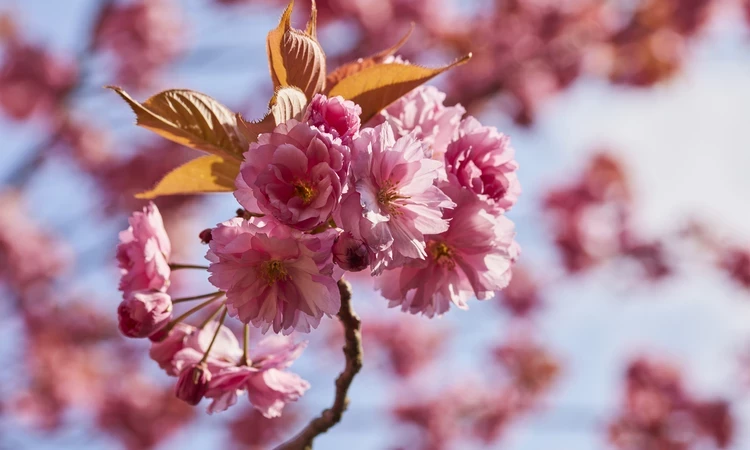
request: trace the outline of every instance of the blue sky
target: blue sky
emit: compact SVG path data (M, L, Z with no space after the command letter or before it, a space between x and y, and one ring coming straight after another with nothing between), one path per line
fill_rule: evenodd
M750 149L747 132L750 104L750 38L730 13L710 29L690 60L687 71L672 82L647 90L617 89L598 79L585 78L547 105L534 129L517 129L504 117L488 116L482 119L511 135L521 167L522 199L510 215L516 222L525 260L541 268L552 279L560 274L537 204L546 187L572 179L591 150L603 145L614 149L633 175L639 226L647 235L671 232L692 216L703 217L723 236L749 239ZM540 338L567 362L563 378L549 398L544 411L512 426L503 447L518 450L599 450L604 448L603 426L619 401L622 372L628 357L642 350L670 357L686 369L689 385L704 395L721 395L737 400L740 438L735 448L750 448L750 411L744 389L737 384L736 354L746 346L750 332L750 304L748 294L726 282L724 277L686 253L678 276L654 287L629 282L627 266L608 266L582 278L570 278L558 283L539 322ZM215 64L206 67L189 59L166 77L165 86L203 90L230 106L244 103L249 87L268 82L263 37L280 12L255 9L228 10L216 15L204 15L205 1L183 1L192 28L192 42L206 54L216 54ZM341 425L318 440L319 448L377 450L394 445L392 425L379 411L394 397L374 371L366 368L351 390L352 406ZM438 322L452 329L458 338L450 349L452 362L430 376L431 384L458 379L483 368L482 348L498 341L507 330L506 321L491 304L474 302L468 312L452 311ZM32 39L58 50L78 50L92 0L0 2L0 9L16 10ZM51 164L35 182L31 203L58 204L40 213L42 219L61 223L91 208L79 193L86 189L86 182L71 178L72 167ZM111 93L92 94L81 106L81 111L114 125L120 139L146 139L147 133L129 125L133 122L125 106ZM337 367L328 360L303 357L295 367L314 384L302 403L313 413L329 403ZM12 126L0 121L0 133L4 138L0 177L8 172L23 150L38 139L34 126ZM216 417L166 444L163 449L182 448L188 443L195 448L220 448ZM82 223L67 230L77 250L89 248L93 242L114 242L121 221L103 227ZM382 314L394 315L377 296L361 288L357 292L364 318ZM223 219L222 211L233 211L233 201L227 196L216 199L201 220L208 226ZM86 275L79 284L94 285L103 292L114 291L114 269ZM107 84L105 77L94 76L94 84ZM34 442L34 449L53 448ZM98 441L90 448L105 448Z

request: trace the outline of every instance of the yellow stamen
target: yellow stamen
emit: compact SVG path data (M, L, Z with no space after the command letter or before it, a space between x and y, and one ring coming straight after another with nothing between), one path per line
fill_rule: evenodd
M295 193L296 196L302 199L304 205L309 204L313 200L317 193L316 189L308 182L304 181L298 181L293 184Z
M440 266L451 270L455 267L454 254L453 249L443 242L439 242L433 241L428 244L428 251L435 262Z
M382 188L378 191L377 196L378 203L391 214L398 214L400 213L398 209L399 205L398 202L409 198L408 196L404 196L399 193L396 186L389 180L383 184Z
M269 285L274 283L278 281L282 281L286 280L289 276L287 271L282 262L277 260L271 260L262 262L260 272L262 277L266 280Z

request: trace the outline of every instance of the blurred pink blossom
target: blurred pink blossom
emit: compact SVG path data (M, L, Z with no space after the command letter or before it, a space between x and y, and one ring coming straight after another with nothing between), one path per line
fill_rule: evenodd
M74 86L78 79L78 72L76 67L70 62L56 58L40 48L11 39L6 47L3 63L0 67L0 109L14 120L25 120L35 113L52 114L60 105L64 97Z

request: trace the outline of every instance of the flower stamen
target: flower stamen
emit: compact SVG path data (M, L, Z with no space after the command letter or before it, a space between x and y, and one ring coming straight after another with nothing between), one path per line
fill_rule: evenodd
M378 203L391 214L398 214L399 212L398 208L399 206L398 202L409 198L410 197L401 195L397 189L397 186L388 179L383 185L377 194Z
M428 250L430 255L436 263L440 266L451 270L455 268L454 252L452 248L443 242L432 241L428 245Z
M262 263L260 269L261 275L264 279L270 285L275 283L278 281L283 281L289 278L288 273L282 261L275 260L271 260Z
M317 190L312 186L310 182L304 181L299 180L293 184L295 196L301 199L304 205L308 205L315 198L317 194Z

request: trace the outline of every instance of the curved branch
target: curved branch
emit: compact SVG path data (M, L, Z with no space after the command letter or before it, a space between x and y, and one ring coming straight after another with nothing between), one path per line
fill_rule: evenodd
M345 330L345 344L343 348L346 360L345 368L335 381L336 389L333 405L325 410L294 437L288 441L275 448L275 450L312 450L313 440L319 435L326 432L340 421L349 403L347 393L355 376L362 367L362 359L363 353L361 337L361 321L352 308L351 301L352 294L351 285L342 279L338 283L341 299L341 308L337 315Z

